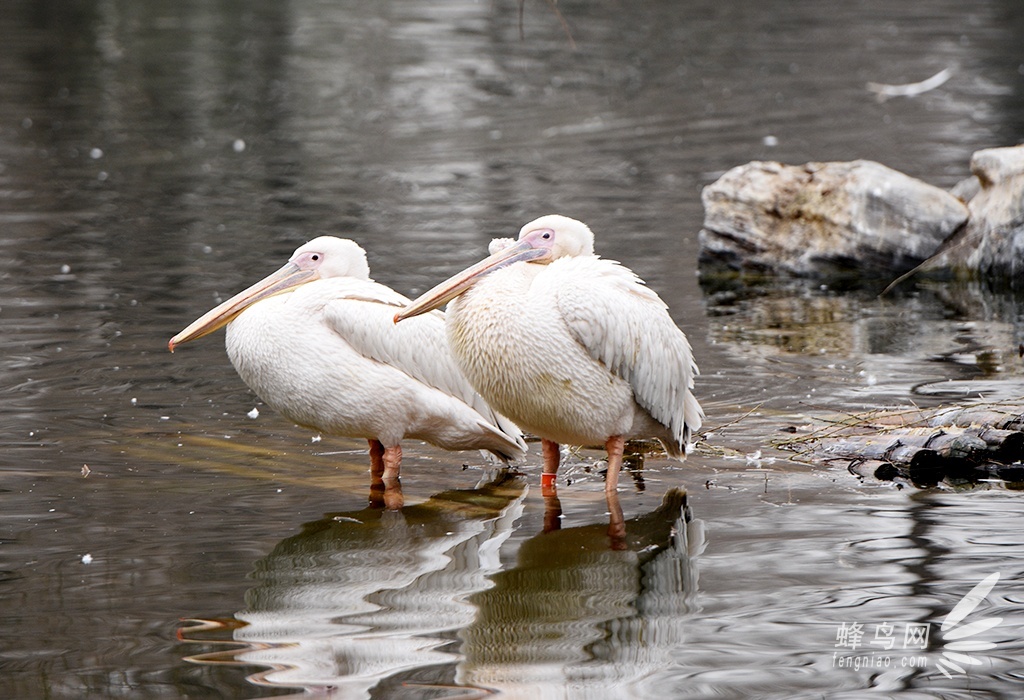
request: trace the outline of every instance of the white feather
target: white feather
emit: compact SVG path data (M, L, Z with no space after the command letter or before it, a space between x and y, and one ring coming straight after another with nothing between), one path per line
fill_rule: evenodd
M409 299L378 283L352 281L352 289L341 292L343 296L330 300L324 308L324 322L362 355L400 370L414 380L458 399L478 413L485 424L494 424L508 437L512 437L520 452L526 451L526 445L516 425L492 409L476 391L461 372L450 351L445 334L445 314L435 311L395 325L393 318L397 309L408 303Z
M631 271L618 263L593 256L557 259L549 267L550 273L538 279L538 283L556 279L552 292L558 308L571 334L593 357L630 385L636 402L669 430L675 445L665 444L671 453L681 455L693 432L701 427L703 414L691 391L698 372L688 340L672 320L664 302Z

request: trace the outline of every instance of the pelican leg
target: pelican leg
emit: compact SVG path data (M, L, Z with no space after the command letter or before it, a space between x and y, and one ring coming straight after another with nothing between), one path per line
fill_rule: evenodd
M402 453L400 444L393 447L385 448L383 457L384 467L382 479L385 486L384 499L387 509L396 510L402 508L404 504L404 499L399 478Z
M607 440L605 445L608 455L608 464L605 483L606 498L609 514L609 536L611 540L611 546L613 550L622 550L626 548L625 535L625 524L624 517L617 491L618 477L623 462L624 438L620 436L613 436Z
M375 478L382 478L385 470L384 461L384 457L385 449L382 443L375 439L368 439L371 464L371 475Z
M612 436L606 442L605 446L608 456L608 462L605 486L606 493L613 493L617 491L618 479L623 461L624 446L625 442L624 438L620 436Z
M383 458L384 468L382 478L386 480L391 479L398 479L400 475L400 470L402 455L401 445L396 445L393 447L385 448Z
M401 488L399 476L401 457L401 448L397 445L392 448L386 448L378 440L369 440L371 464L370 506L377 508L382 507L393 510L400 509L404 504L404 498Z
M542 486L542 495L552 495L555 493L557 472L560 462L560 447L558 443L546 439L542 439L543 468L541 484Z

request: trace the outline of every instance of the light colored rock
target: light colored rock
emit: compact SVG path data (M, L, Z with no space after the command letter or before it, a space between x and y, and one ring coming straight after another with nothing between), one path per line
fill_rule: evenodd
M928 270L944 269L964 277L984 276L991 280L1003 280L1015 286L1024 286L1024 281L1018 281L1024 271L1024 146L980 150L972 157L971 168L981 187L968 203L970 218L964 230L944 246L944 250L924 266Z
M970 165L971 171L979 180L983 188L988 188L1024 173L1024 145L1011 147L993 148L976 151L972 156Z
M952 195L956 197L966 204L976 195L981 191L981 184L979 180L976 176L972 175L955 184L949 191Z
M735 269L785 272L806 277L845 271L899 273L932 256L941 242L966 222L968 207L951 194L872 161L819 163L793 166L772 162L754 162L732 169L702 191L706 219L700 235L702 263L723 263Z

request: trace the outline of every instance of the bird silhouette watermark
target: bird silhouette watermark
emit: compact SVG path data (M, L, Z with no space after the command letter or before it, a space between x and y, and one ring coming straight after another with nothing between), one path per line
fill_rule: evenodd
M928 651L937 651L941 655L935 662L935 669L947 678L968 674L968 668L985 664L984 657L977 653L996 648L996 642L975 638L1001 624L1002 617L988 617L970 621L966 620L985 599L999 581L1000 573L994 573L987 576L970 590L939 623L913 621L899 622L886 620L878 623L841 622L836 629L832 666L854 670L921 669L929 665ZM932 625L937 625L939 644L933 645Z

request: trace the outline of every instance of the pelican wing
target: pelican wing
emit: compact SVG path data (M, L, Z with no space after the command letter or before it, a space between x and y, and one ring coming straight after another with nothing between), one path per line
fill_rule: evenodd
M396 368L419 382L459 399L474 409L486 421L497 427L525 450L525 443L517 426L505 417L495 412L473 388L456 364L447 343L444 314L440 310L405 320L399 324L394 323L394 313L409 303L407 298L385 286L372 282L347 279L339 282L339 289L323 310L325 322L351 346L363 355Z
M559 259L550 265L550 279L559 279L553 295L558 309L571 334L589 353L632 387L636 402L669 429L681 448L689 441L691 432L701 427L703 412L691 391L698 372L688 340L672 320L664 302L630 270L615 262L593 257ZM572 270L559 271L560 266Z

